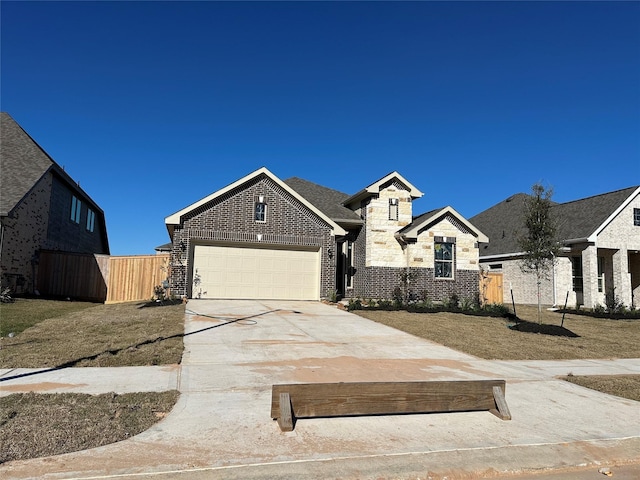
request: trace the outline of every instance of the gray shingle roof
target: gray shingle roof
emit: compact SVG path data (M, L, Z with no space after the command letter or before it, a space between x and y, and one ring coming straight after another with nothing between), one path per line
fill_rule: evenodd
M551 213L557 222L558 241L564 241L587 238L595 232L605 221L639 186L636 186L564 203L554 203ZM529 195L522 193L518 193L469 219L471 223L475 225L489 237L490 243L481 245L480 256L500 255L520 252L516 238L524 232L524 204Z
M425 212L419 215L412 218L412 222L404 227L397 232L401 234L411 229L416 225L420 224L424 220L428 219L437 213L445 209L445 207L442 207Z
M35 184L52 166L54 162L44 151L13 119L8 113L0 112L0 163L1 181L0 198L0 216L6 216L32 188Z
M283 181L285 183L332 220L339 224L349 223L350 224L362 224L360 216L353 211L343 206L342 202L347 199L350 195L314 183L297 177L293 177Z

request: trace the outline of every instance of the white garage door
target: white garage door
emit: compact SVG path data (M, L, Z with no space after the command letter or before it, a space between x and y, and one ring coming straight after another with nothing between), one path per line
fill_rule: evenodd
M192 296L203 298L258 299L318 300L320 277L319 273L320 259L319 251L297 250L287 250L268 248L249 248L225 246L196 245L194 252L194 278L199 277L199 284L194 283Z

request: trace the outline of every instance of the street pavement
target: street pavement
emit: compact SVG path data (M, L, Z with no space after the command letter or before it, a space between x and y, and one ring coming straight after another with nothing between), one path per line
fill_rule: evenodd
M177 390L182 393L173 411L149 430L126 441L81 452L0 465L1 479L142 478L165 479L260 479L283 478L326 479L423 479L490 478L501 476L578 479L605 478L600 468L610 468L616 478L636 478L640 463L640 403L589 390L556 378L563 375L640 374L640 359L549 361L490 361L473 357L370 321L319 302L189 300L185 324L185 352L180 366L0 370L0 396L23 391L88 393ZM503 379L507 381L506 400L513 419L505 422L487 412L300 419L292 432L282 432L270 416L271 385L282 383L459 380Z

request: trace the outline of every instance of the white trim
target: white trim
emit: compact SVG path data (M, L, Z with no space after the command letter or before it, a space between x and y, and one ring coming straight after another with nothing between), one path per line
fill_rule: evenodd
M298 193L277 177L266 168L263 167L255 171L200 200L177 212L165 218L165 225L180 225L183 216L203 205L239 187L245 183L263 174L267 176L309 209L330 225L332 229L332 235L346 235L346 231L301 196Z
M501 259L508 259L514 257L518 257L523 256L527 253L525 252L515 252L517 253L512 253L498 254L486 256L479 256L479 260L480 262L485 261L489 261Z
M477 237L477 241L483 243L489 243L488 237L474 226L454 209L450 206L449 206L437 211L432 215L414 226L402 234L403 237L417 239L419 230L425 225L436 222L440 218L444 216L448 213L455 217Z
M587 238L587 241L595 243L599 234L620 214L622 210L628 206L635 198L636 196L640 194L640 187L638 187L604 222Z
M360 191L343 202L341 203L345 206L352 204L372 195L378 194L382 185L395 178L408 187L410 196L414 199L421 198L424 194L415 187L396 171L394 171Z

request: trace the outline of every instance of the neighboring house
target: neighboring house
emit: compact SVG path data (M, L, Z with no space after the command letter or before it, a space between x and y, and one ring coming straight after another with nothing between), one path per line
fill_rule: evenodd
M103 211L55 161L6 113L2 112L0 116L0 265L1 273L0 280L3 288L8 287L15 293L31 293L38 288L36 282L40 250L57 250L67 252L109 254L109 248Z
M561 252L548 276L541 286L541 300L543 304L563 306L568 294L568 305L582 305L588 308L605 304L605 293L612 289L615 295L628 306L640 306L640 187L637 186L565 203L556 203L550 209L558 227L558 241L562 244ZM523 273L520 268L521 253L516 238L525 233L524 220L524 205L527 195L520 192L469 219L490 237L491 243L480 247L480 261L483 268L492 272L503 272L504 297L509 299L511 290L516 303L537 304L537 291L535 275Z
M172 250L172 243L167 243L161 245L154 248L156 255L166 254L170 254Z
M473 299L479 292L478 242L488 242L487 237L449 206L416 217L412 217L412 202L424 194L395 171L351 196L298 178L282 181L264 167L164 219L172 241L171 284L174 294L205 298L304 299L314 300L331 297L334 292L343 297L391 298L395 288L401 286L401 273L411 272L410 290L416 296L425 296L433 301L447 300L454 292L461 298Z

